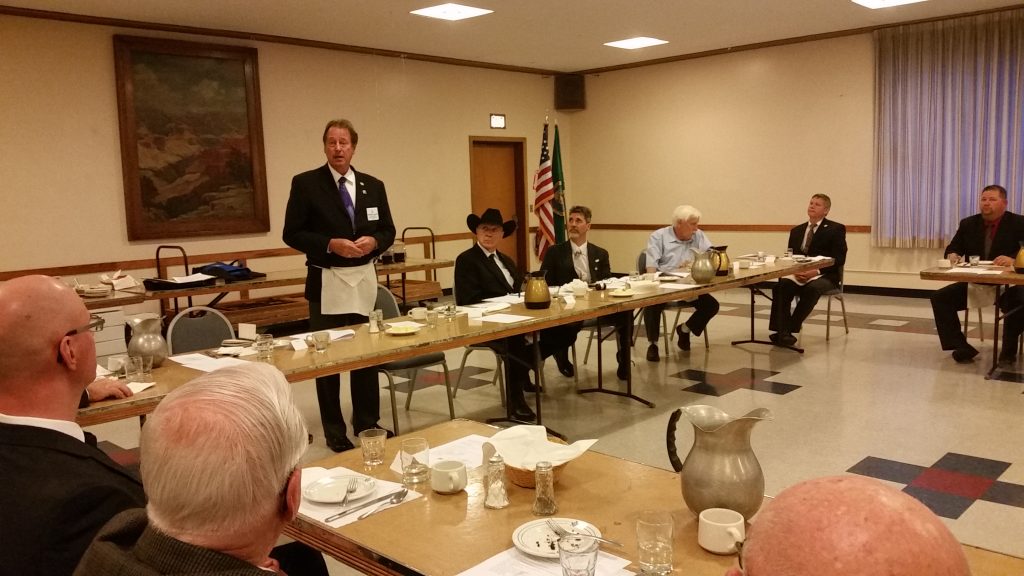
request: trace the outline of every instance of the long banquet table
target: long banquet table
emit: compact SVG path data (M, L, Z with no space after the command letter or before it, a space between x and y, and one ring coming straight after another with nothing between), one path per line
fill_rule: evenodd
M483 321L478 325L471 325L467 317L462 315L450 322L441 320L436 328L426 328L413 335L393 336L381 333L370 334L366 325L351 326L355 331L354 338L333 342L325 353L276 349L272 362L293 382L362 368L521 334L534 333L546 328L604 316L656 304L692 298L702 294L751 285L799 272L829 266L832 259L818 261L781 263L755 268L743 269L725 276L716 276L710 283L683 290L660 289L648 294L641 293L625 298L613 298L608 291L591 290L586 297L577 299L574 307L568 308L558 303L544 310L531 310L518 303L505 312L529 317L529 320L508 324ZM160 400L175 387L194 376L196 372L170 361L153 372L157 386L129 398L95 403L79 411L79 422L88 425L144 414L152 411Z
M337 529L301 514L286 528L285 533L369 575L455 575L513 546L511 535L519 525L537 518L530 513L535 491L508 483L510 506L499 510L485 509L481 473L471 473L466 490L453 495L440 495L423 487L424 498L409 501ZM643 508L670 511L675 522L673 573L691 576L721 576L735 561L735 556L719 556L706 552L697 545L697 518L684 504L678 474L590 451L565 466L554 488L559 509L556 516L584 520L596 526L605 537L624 543L623 549L605 545L601 550L632 561L629 569L638 573L634 525L638 514ZM388 468L403 436L386 441L385 464L365 469L359 449L348 451L311 464L329 469L339 465L381 479L401 482L400 476ZM974 576L1024 574L1024 560L964 545ZM463 419L443 423L405 435L426 438L432 448L471 434L489 437L498 429Z

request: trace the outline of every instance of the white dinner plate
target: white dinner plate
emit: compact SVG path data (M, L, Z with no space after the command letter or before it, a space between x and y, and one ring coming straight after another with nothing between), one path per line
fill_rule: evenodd
M537 557L550 558L559 558L557 544L558 536L546 525L547 519L538 519L526 523L516 528L512 536L514 546L524 553ZM593 525L584 521L567 518L550 518L568 531L583 534L587 534L595 536L602 536L601 532Z
M375 486L375 479L368 477L348 474L342 475L326 476L315 481L304 489L303 494L308 500L319 503L340 503L344 498L350 478L357 478L356 490L349 497L349 503L373 493Z
M385 330L386 333L392 335L411 335L416 333L420 331L422 327L418 326L391 326Z
M609 295L613 297L618 297L622 298L626 297L630 297L636 294L635 290L629 289L622 289L616 290L609 291Z
M979 263L979 265L993 265L994 263L994 261L988 260L980 260Z

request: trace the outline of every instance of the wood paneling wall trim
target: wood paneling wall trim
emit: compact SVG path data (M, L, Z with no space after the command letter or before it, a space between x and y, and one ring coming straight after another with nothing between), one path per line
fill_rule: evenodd
M221 38L228 38L282 44L387 57L399 58L443 64L531 74L545 76L553 76L562 72L551 70L490 63L350 45L267 34L148 22L25 8L0 5L0 14L133 29L161 31Z
M147 259L114 261L6 271L0 271L0 281L9 280L16 277L35 274L55 276L71 276L79 274L97 274L123 270L156 269L155 258ZM288 247L189 255L190 264L208 263L218 261L248 260L262 258L294 256L302 253ZM435 235L435 242L444 242L471 239L473 235L466 231L465 233ZM425 250L425 257L431 257L429 236L408 237L405 241L407 245L422 244ZM163 266L181 266L184 260L179 256L160 259Z

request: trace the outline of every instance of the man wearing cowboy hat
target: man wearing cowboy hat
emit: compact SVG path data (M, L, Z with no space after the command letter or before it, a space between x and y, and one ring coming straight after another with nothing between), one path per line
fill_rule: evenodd
M498 241L511 235L516 228L516 221L504 221L499 209L489 208L480 216L471 213L467 218L467 226L476 236L476 244L458 256L455 266L455 296L457 305L465 305L479 303L485 299L517 292L524 278L511 258L497 250ZM523 392L534 389L529 381L528 370L533 364L533 357L525 337L518 335L487 344L510 357L504 364L508 412L512 419L531 421L535 419L535 414L526 403ZM565 348L573 342L565 339L565 332L556 328L541 331L541 357L549 356L556 350Z

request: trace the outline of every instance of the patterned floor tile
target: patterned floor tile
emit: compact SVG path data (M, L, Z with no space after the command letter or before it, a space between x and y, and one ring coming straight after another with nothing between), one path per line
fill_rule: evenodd
M787 394L800 386L779 382L769 382L765 380L780 373L778 372L748 368L741 368L725 374L721 374L690 369L671 375L674 377L698 382L683 389L684 391L713 396L722 396L738 389L748 389L782 395Z
M871 321L867 323L872 326L876 326L899 327L906 326L910 322L903 320L878 319Z

